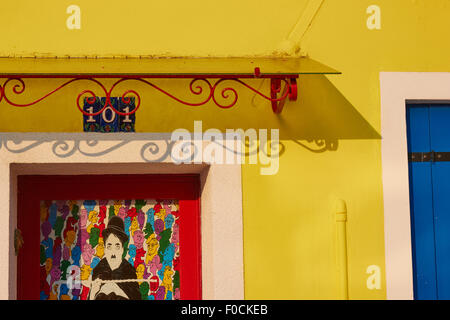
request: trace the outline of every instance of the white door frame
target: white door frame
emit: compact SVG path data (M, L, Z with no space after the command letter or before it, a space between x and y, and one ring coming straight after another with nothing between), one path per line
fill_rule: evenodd
M201 185L202 291L202 299L244 299L242 201L241 164L224 165L199 163L175 165L170 159L170 133L113 133L109 134L87 133L0 133L0 250L8 254L10 259L0 259L0 299L16 299L16 272L17 260L14 253L13 237L17 219L17 175L93 174L175 174L196 173L200 175Z
M392 72L380 72L381 111L382 159L383 194L384 198L386 284L387 299L414 299L413 286L412 248L411 241L410 210L406 116L406 104L411 101L420 102L450 102L450 73Z

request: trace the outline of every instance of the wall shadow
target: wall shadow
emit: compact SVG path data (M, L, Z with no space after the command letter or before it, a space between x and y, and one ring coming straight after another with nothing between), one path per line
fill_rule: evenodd
M227 110L219 110L223 113L218 117L203 119L203 130L217 128L223 132L228 128L241 128L245 130L252 128L257 129L279 129L280 141L292 141L301 147L312 152L318 153L337 150L339 146L339 141L349 139L360 140L371 139L378 140L382 137L349 101L331 82L325 75L316 74L300 75L298 81L299 95L297 101L287 101L281 114L276 115L271 111L269 101L261 99L253 99L247 96L242 96L240 100L253 102L249 105L243 105ZM269 81L266 80L265 84L258 87L262 92L267 92ZM337 77L341 75L332 75Z
M290 140L302 147L312 152L318 153L337 150L339 145L339 140L352 139L374 139L378 140L382 137L361 114L327 78L325 75L305 75L300 77L299 82L299 92L298 103L292 102L288 102L279 118L280 128L280 140Z

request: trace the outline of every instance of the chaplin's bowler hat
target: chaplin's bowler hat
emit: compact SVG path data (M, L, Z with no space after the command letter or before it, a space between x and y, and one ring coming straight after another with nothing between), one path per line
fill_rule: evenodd
M124 231L124 224L123 220L119 217L114 215L109 219L107 228L103 229L102 235L106 243L106 240L111 233L115 235L121 240L122 244L124 244L129 239L127 234Z

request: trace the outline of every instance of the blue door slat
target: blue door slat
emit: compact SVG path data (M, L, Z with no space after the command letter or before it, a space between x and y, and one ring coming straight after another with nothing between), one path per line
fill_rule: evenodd
M432 167L431 162L415 162L409 164L409 175L411 207L411 219L413 258L414 280L414 293L415 299L438 299L436 270L435 239L433 204ZM430 133L429 110L428 106L420 107L415 106L407 109L408 146L409 152L430 152Z
M408 131L408 144L409 152L430 152L430 139L429 106L415 106L413 107L408 107L406 113L408 125L407 127Z
M435 247L432 201L431 163L413 163L411 168L410 177L411 193L412 197L411 208L414 213L411 220L413 235L412 239L414 253L413 257L415 297L417 299L437 299L436 272Z
M450 162L433 162L431 165L432 169L433 197L433 205L435 224L435 240L436 260L438 299L450 300ZM450 152L450 127L448 124L450 120L450 106L436 105L430 107L430 134L431 150L442 152Z

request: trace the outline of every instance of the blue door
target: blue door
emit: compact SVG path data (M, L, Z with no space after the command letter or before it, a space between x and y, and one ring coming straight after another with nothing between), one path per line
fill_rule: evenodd
M415 299L450 299L450 105L407 105L407 114L410 192L414 282L414 293Z

